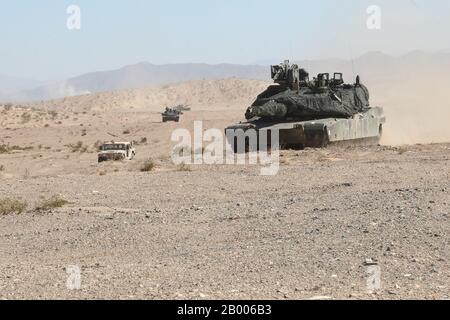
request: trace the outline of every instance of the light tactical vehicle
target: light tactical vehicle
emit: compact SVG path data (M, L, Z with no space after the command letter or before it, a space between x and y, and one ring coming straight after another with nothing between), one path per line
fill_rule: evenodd
M334 73L332 79L328 73L320 74L310 82L308 72L295 65L290 65L288 60L279 65L271 66L271 76L275 83L257 97L256 101L247 109L245 116L247 121L226 128L227 138L237 153L238 139L246 139L245 151L248 151L249 130L256 131L259 138L261 131L266 131L266 135L270 138L272 130L277 130L279 134L279 148L289 148L322 147L343 142L354 144L378 144L381 137L385 118L382 107L369 107L369 91L361 82L358 75L354 84L345 84L342 73Z
M134 146L132 142L109 142L104 144L99 148L98 159L98 163L106 161L132 160L136 156L136 151Z

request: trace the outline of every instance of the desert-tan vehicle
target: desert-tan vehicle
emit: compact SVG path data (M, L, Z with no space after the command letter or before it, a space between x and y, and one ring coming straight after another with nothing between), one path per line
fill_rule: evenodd
M134 146L132 142L110 142L108 143L104 143L100 148L98 155L98 163L106 161L132 160L136 156L136 151Z

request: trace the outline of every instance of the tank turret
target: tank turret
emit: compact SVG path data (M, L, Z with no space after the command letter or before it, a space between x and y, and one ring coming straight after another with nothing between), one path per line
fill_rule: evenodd
M329 73L320 73L310 82L308 72L303 69L299 68L296 64L290 65L288 60L283 63L271 67L272 80L276 83L257 97L256 101L247 109L246 118L249 120L256 117L260 118L275 119L290 119L305 120L325 118L329 117L342 118L347 118L364 110L369 107L369 91L360 81L358 76L356 84L344 84L342 73L334 73L331 79Z

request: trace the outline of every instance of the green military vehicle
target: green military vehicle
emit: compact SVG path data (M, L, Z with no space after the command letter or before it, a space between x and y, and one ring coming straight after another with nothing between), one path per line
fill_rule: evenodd
M354 84L345 84L342 73L334 73L332 79L328 73L319 74L315 79L309 81L309 75L304 69L300 69L297 65L290 65L288 60L279 65L271 66L271 74L275 84L268 87L247 110L245 116L247 121L226 128L228 141L236 150L238 138L243 136L248 139L247 132L251 130L256 131L259 138L261 131L266 131L269 137L271 131L275 130L279 131L279 148L296 148L300 149L308 147L318 148L340 143L359 144L378 144L382 134L385 118L382 107L369 107L369 91L361 82L358 75ZM244 148L248 150L249 145Z
M162 121L165 122L173 121L174 122L179 122L180 120L180 115L182 115L182 112L173 108L166 108L164 112L162 114Z

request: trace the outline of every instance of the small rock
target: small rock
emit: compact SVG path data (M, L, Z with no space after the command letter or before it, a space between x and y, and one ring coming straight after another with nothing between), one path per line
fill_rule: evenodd
M343 183L342 186L349 187L353 186L352 185L352 183L350 183L346 182L348 183Z

